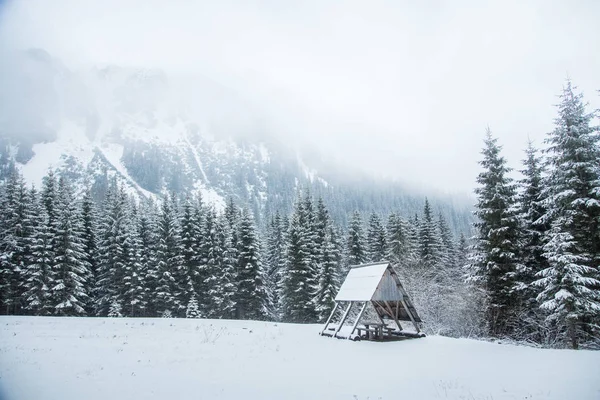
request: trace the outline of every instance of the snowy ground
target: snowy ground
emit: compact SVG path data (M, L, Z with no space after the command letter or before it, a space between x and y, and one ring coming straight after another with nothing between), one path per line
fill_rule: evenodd
M0 317L0 400L23 399L89 399L313 399L384 400L404 398L411 399L579 399L600 399L600 352L559 350L543 350L467 340L432 337L390 343L354 342L317 336L318 326L235 321L193 320Z

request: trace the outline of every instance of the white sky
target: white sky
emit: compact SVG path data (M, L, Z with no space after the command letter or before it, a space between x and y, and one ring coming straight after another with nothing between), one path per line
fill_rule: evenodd
M499 139L512 166L518 168L528 136L540 145L545 133L551 130L555 112L553 105L566 77L570 76L594 108L600 104L600 1L385 1L291 1L269 0L240 1L132 0L28 0L0 2L0 34L3 44L18 48L41 47L71 67L96 63L163 68L168 74L203 75L234 89L268 110L286 135L298 141L317 145L321 152L348 165L394 177L421 187L461 193L471 192L478 169L477 161L487 125Z

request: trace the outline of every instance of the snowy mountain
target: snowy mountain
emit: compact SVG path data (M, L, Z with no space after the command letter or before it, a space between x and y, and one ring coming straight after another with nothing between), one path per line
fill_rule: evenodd
M159 197L167 193L200 192L205 200L221 208L227 196L231 196L252 208L256 215L266 215L273 209L289 210L299 188L306 187L325 198L331 206L334 218L345 224L348 212L355 209L382 212L399 209L408 216L422 209L423 195L407 191L402 185L363 177L350 180L331 169L321 172L310 166L298 150L278 142L276 132L269 132L260 111L233 91L207 79L199 87L189 88L158 70L105 66L79 71L70 70L43 50L32 50L17 55L4 65L0 80L0 144L0 162L5 170L14 160L28 181L38 186L50 167L64 173L80 188L91 185L97 198L101 198L110 180L115 179L131 193L145 197ZM466 231L470 223L470 207L465 203L457 207L453 199L440 199L436 205L447 216L455 230Z

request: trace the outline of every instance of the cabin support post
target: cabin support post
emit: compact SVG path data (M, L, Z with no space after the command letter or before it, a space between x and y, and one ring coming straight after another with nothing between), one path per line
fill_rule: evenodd
M404 300L403 298L402 301L401 299L402 304L406 310L407 313L416 330L417 333L420 333L420 330L408 306Z
M333 337L337 337L337 335L341 329L345 321L346 320L350 310L355 302L351 301L350 302L347 308L344 313L342 318L338 326L333 335Z
M391 318L393 318L400 331L402 330L402 328L395 314L390 306L388 302L384 302L385 305L389 313Z
M400 331L402 330L402 328L397 318L395 313L393 311L388 302L386 302L384 303L389 312L391 318L393 318Z
M367 306L368 302L364 302L364 303L352 327L352 328L351 332L348 338L348 339L352 339L352 336Z
M385 325L385 321L384 320L379 312L378 307L382 307L381 304L377 304L379 303L374 301L373 303L374 303L376 307L375 308L376 313L381 323Z
M323 329L320 333L320 335L323 335L327 329L340 303L336 302L335 301L335 305L330 315L327 320Z
M400 323L399 318L399 310L401 303L402 302L398 301L396 302L395 317L396 322L401 332L403 329Z

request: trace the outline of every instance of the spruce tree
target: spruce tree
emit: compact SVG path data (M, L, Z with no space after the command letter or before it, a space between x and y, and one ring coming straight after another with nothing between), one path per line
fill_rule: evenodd
M194 291L192 291L191 294L190 299L187 305L186 314L186 318L200 318L200 314L199 313L197 300Z
M236 258L237 252L236 245L233 241L233 236L227 220L224 216L220 216L216 222L216 231L219 245L223 252L220 261L217 285L219 291L218 318L231 318L235 315L236 305L236 283L237 279L236 270Z
M24 308L34 315L49 315L53 312L50 296L51 296L50 287L52 287L52 269L55 256L54 257L52 237L47 222L47 216L45 212L45 208L41 206L36 192L32 190L30 196L33 209L32 215L36 228L31 238L30 247L30 253L27 260L27 266L22 277L24 293L23 295L24 303Z
M113 183L109 187L103 203L104 212L101 218L99 247L98 272L95 291L96 295L96 315L101 316L107 316L112 306L119 304L119 314L123 308L124 279L127 260L127 255L123 245L127 236L127 201L125 193Z
M23 288L21 281L26 268L30 242L33 233L31 229L31 220L28 191L20 174L16 170L9 178L5 190L5 195L3 199L2 230L0 234L0 292L1 300L7 314L20 314L22 306Z
M171 198L165 197L162 202L161 212L159 217L158 224L157 268L158 274L156 297L156 310L161 315L175 316L179 313L181 305L179 301L179 297L182 289L179 285L178 274L183 264L183 258L176 215L175 205Z
M315 288L311 285L314 272L311 263L311 253L309 248L301 221L301 204L297 203L296 208L289 225L289 230L287 235L288 241L286 249L285 272L283 278L281 294L282 313L284 321L291 322L314 322L316 317L313 300L313 295Z
M201 199L195 204L188 195L183 205L181 212L180 223L181 231L180 233L183 258L183 268L185 283L186 290L181 293L182 297L181 301L184 302L190 296L189 291L195 291L198 284L197 279L202 257L199 256L202 246L202 240L204 236L202 230L202 217L203 213Z
M518 198L518 214L521 231L521 244L520 249L521 267L516 272L516 285L518 300L520 305L521 333L519 338L541 342L543 339L544 331L539 328L543 326L543 317L536 300L539 293L539 287L533 285L537 274L547 267L547 261L544 255L544 238L548 228L548 224L542 221L546 211L542 196L542 181L543 167L541 159L530 140L526 152L526 158L522 161L524 168L520 171L523 177L519 182L520 192Z
M136 228L136 217L135 204L130 203L126 210L125 216L126 220L123 245L123 254L125 258L123 277L123 285L120 304L122 305L122 313L127 316L134 317L143 315L147 304L147 300L145 290L145 276L146 274L141 255L144 250L141 245L141 241Z
M244 209L241 216L238 227L238 256L236 305L236 316L241 319L253 319L257 320L265 318L266 313L266 293L264 283L264 274L260 257L260 243L256 231L253 218L248 210Z
M346 245L346 269L350 267L350 266L363 264L367 262L366 246L363 233L362 220L360 213L356 210L352 216L348 229Z
M284 235L281 217L278 210L271 219L267 228L266 249L266 277L265 275L270 314L276 319L279 319L280 315L279 307L280 303L279 294L281 290L281 286L284 264L285 266L285 250Z
M386 251L387 245L385 231L380 216L373 212L370 217L369 220L367 236L367 258L369 262L377 262L385 260L386 256Z
M386 259L403 270L415 268L417 260L416 247L413 231L409 222L404 220L403 218L392 212L388 218L386 229L386 233L387 237L386 241L387 245L386 255Z
M96 313L95 306L97 302L96 289L96 281L98 273L98 260L99 256L98 249L98 235L97 231L98 221L98 216L90 188L88 188L83 197L81 204L81 215L83 227L83 233L84 253L86 257L86 261L89 266L89 273L86 277L86 286L88 290L89 300L85 307L87 315L93 315Z
M223 241L221 239L222 232L218 231L222 228L218 225L217 214L214 209L209 209L206 215L206 229L203 240L206 254L206 258L203 267L205 271L206 278L203 283L204 292L203 315L211 318L215 318L221 315L222 292L221 281L221 271L225 250Z
M158 312L156 308L155 295L158 284L158 268L156 255L157 243L157 232L156 209L153 201L143 201L140 205L136 218L135 225L141 248L140 263L142 266L142 277L144 281L144 289L145 305L144 316L157 316Z
M441 264L442 268L451 268L455 265L456 257L456 250L453 235L447 222L443 215L440 212L438 215L437 227L439 232L439 236L441 241Z
M320 265L318 282L315 299L315 308L319 321L323 321L327 319L335 305L334 300L338 290L340 281L339 270L341 258L335 232L332 226L328 226L326 235L323 244L323 258Z
M596 113L587 111L582 94L576 92L569 80L563 90L554 129L547 137L547 153L549 172L545 194L547 211L543 219L551 225L545 236L544 256L548 259L548 266L537 274L538 280L534 283L542 289L538 297L542 309L549 313L548 319L557 325L566 336L571 347L578 348L580 342L596 333L600 314L599 277L600 255L600 162L600 140L597 127L591 125Z
M440 266L442 259L442 244L440 234L433 216L430 204L426 197L424 208L422 220L421 219L419 230L419 242L418 246L421 263L421 266L433 276L438 272L437 270Z
M53 267L53 280L51 290L51 297L55 314L64 316L85 315L85 307L88 301L88 297L85 278L89 275L89 267L83 239L83 222L69 185L62 177L59 183L59 210L57 222L56 239L54 252L55 260Z
M516 307L518 302L515 290L515 276L520 263L517 252L519 244L519 227L516 209L516 199L515 186L509 175L510 169L506 165L506 160L500 155L501 147L488 129L483 150L483 159L480 163L484 170L476 177L479 187L475 190L477 197L476 211L477 221L475 225L477 233L470 280L479 282L486 295L486 320L489 333L494 336L511 335L517 322Z

